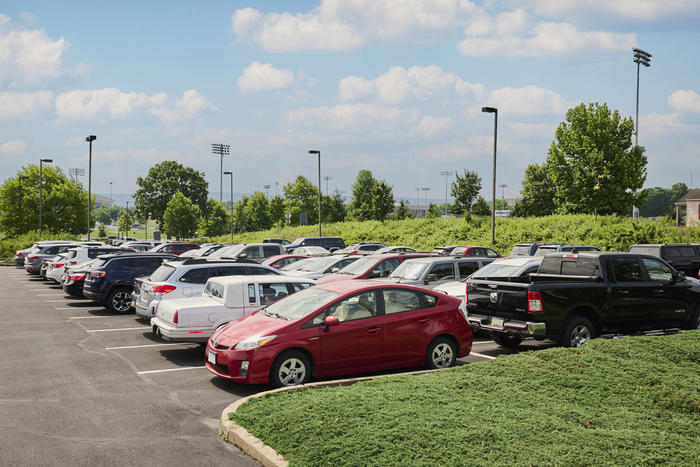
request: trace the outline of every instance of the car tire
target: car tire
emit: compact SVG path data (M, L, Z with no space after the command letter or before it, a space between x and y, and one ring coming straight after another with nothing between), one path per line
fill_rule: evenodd
M492 336L494 341L500 346L505 348L514 349L520 345L523 340L522 336L516 334L494 333Z
M689 325L689 329L692 330L700 329L700 307L697 307L691 318Z
M311 365L309 359L302 353L298 351L286 351L277 357L272 366L270 376L270 383L277 388L294 386L304 384L309 381L311 374Z
M562 347L578 347L591 339L596 338L596 333L594 325L586 318L582 316L572 316L567 320L559 342Z
M110 292L106 305L107 309L115 313L123 314L128 313L131 309L131 291L127 288L121 287L117 288Z
M426 367L429 369L441 369L450 367L455 365L457 356L457 348L454 342L450 339L446 337L438 337L432 341L428 348L426 355Z

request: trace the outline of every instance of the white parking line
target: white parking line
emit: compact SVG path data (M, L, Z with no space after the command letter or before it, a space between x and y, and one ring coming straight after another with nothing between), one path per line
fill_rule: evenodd
M56 297L63 296L66 294L62 293L51 293L49 294L37 294L38 297Z
M150 328L146 326L140 326L142 327L126 328L105 329L93 330L87 330L86 332L90 333L101 332L110 332L121 331L138 330L147 331L145 330L150 330Z
M162 346L166 346L189 345L196 344L192 342L181 342L179 343L169 343L153 344L135 345L131 346L109 347L104 350L118 350L127 349L144 348Z
M64 303L65 301L65 299L61 300L44 300L45 303Z
M115 315L111 316L85 316L69 317L68 319L72 320L81 319L96 319L109 318L122 317L120 318L131 317L128 315ZM76 308L67 308L73 310Z
M491 344L496 343L493 341L480 341L476 342L472 342L474 343L471 345L476 345Z
M470 355L473 356L489 359L496 359L496 357L482 354L474 352L471 352Z
M156 370L142 371L136 373L138 374L148 374L159 373L177 371L186 370L197 369L206 368L206 365L201 365L203 366L187 367L176 368L170 369Z

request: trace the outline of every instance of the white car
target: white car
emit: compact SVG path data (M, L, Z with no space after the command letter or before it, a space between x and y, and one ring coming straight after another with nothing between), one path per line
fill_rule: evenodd
M57 255L51 260L47 262L47 264L45 276L47 280L51 280L59 283L60 285L62 276L65 270L65 266L67 261L66 258L68 256L68 252Z
M167 340L191 342L206 342L221 325L261 309L291 294L315 285L315 281L308 279L283 276L259 275L261 276L236 276L211 278L206 284L202 296L162 301L151 321L154 334Z
M307 255L312 257L327 256L331 255L330 251L322 247L318 246L305 246L303 247L299 247L294 250L294 254Z

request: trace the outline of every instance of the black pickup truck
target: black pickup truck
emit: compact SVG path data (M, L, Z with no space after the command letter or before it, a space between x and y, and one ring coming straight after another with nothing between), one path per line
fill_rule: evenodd
M537 273L521 278L499 278L471 279L467 281L466 306L470 325L475 329L487 329L499 345L506 347L517 347L525 336L553 339L564 347L575 347L590 339L603 334L638 332L650 330L678 328L700 328L700 281L686 278L684 272L678 272L661 259L648 255L600 252L575 253L545 255Z

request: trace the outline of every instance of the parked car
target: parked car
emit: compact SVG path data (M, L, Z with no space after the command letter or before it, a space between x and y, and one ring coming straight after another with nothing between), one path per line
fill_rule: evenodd
M284 248L282 245L274 243L243 243L226 247L216 251L210 256L215 257L238 259L247 259L259 262L261 262L270 257L282 254L284 253Z
M70 248L67 252L62 254L63 260L49 262L46 272L46 278L54 281L60 284L64 273L67 268L96 258L100 255L113 253L116 254L126 253L136 251L131 248L114 247L105 245L98 247L80 247Z
M300 267L284 271L287 275L297 277L304 277L312 279L319 279L326 275L339 272L343 268L361 257L358 255L335 255L327 257L322 257L310 258L302 263L300 262Z
M263 239L263 243L277 243L282 245L284 246L289 245L292 243L288 240L283 238L265 238L267 239Z
M59 268L62 270L65 265L65 258L69 252L65 252L50 258L43 260L40 272L40 276L49 281L58 281L54 276L58 273L55 271ZM60 275L58 277L60 280Z
M44 260L49 259L61 253L66 253L70 248L79 247L81 243L75 242L74 243L46 244L38 245L28 252L25 257L24 266L25 270L31 274L40 274L41 269Z
M75 241L61 240L48 240L46 241L40 241L36 242L28 248L17 250L14 259L15 264L20 266L24 266L26 257L29 252L38 247L42 246L46 246L52 244L60 244L75 243Z
M666 261L678 271L682 271L688 276L697 278L700 277L700 245L686 244L638 244L630 246L627 252L641 254L648 254L662 259Z
M348 245L346 248L338 250L334 253L341 254L352 254L367 255L374 254L378 250L387 246L384 242L361 241L363 242L358 242Z
M434 254L445 255L449 255L456 246L443 246L441 247L437 247L432 250L433 255Z
M155 253L163 253L170 254L179 255L187 251L200 248L200 245L196 243L182 242L166 242L154 247L148 251Z
M64 293L76 297L83 297L83 288L85 279L95 265L102 260L94 259L89 261L69 267L65 271L61 279L61 283Z
M585 252L576 254L568 253L544 256L537 273L532 273L527 281L470 278L466 283L468 320L473 327L488 330L499 345L506 347L517 347L524 337L549 338L566 347L576 347L602 334L638 332L657 329L682 328L700 329L700 281L686 278L684 273L675 271L672 267L657 257L630 253Z
M332 255L330 251L322 247L316 246L305 246L294 249L294 253L297 254L306 255L312 257L319 257ZM338 252L343 250L337 250Z
M479 257L453 257L436 256L432 257L417 258L406 260L395 269L387 278L391 281L402 284L426 286L431 288L450 281L465 279L474 272L495 260L495 258Z
M476 256L494 258L500 258L502 257L498 252L491 248L484 247L478 246L455 246L449 254L451 256Z
M157 241L140 240L138 241L129 241L125 242L120 245L123 248L132 248L137 251L149 251L155 247L161 244L163 242Z
M251 260L233 260L218 258L194 258L183 261L170 261L164 262L148 277L136 279L132 296L136 314L143 318L150 319L163 301L197 296L201 295L207 280L214 277L240 275L282 275L279 271L273 268L259 264Z
M550 253L570 252L575 253L589 251L602 251L599 247L588 245L575 244L571 245L567 244L553 244L549 245L541 245L537 250L533 256L543 256Z
M263 261L262 264L278 269L280 269L288 265L296 262L303 259L309 258L309 255L289 254L278 255L272 256Z
M95 264L89 275L84 281L83 295L88 298L104 306L111 311L118 313L125 313L131 310L132 302L131 294L135 278L143 276L149 276L165 261L175 258L173 254L141 252L119 255L107 255L99 257L101 261Z
M417 251L412 248L404 246L387 246L377 250L374 254L378 254L401 253L412 253Z
M421 253L410 253L406 254L384 255L371 255L363 257L339 270L338 272L325 276L319 280L319 284L332 281L354 279L371 279L388 277L402 262L408 259L430 256L429 254Z
M299 291L314 285L315 281L304 278L294 278L281 275L268 275L256 276L247 276L217 277L208 280L200 296L186 299L169 300L161 304L151 322L154 334L167 340L180 341L206 342L216 329L233 320L257 311Z
M296 248L304 246L320 246L332 252L340 249L345 248L345 243L342 238L338 237L301 237L296 239L290 244L285 246L285 253L292 253Z
M510 253L510 257L521 256L534 256L539 247L545 245L558 245L554 243L544 243L534 242L532 243L519 243L514 246Z
M339 281L308 288L271 305L259 312L247 315L219 328L208 341L206 349L206 366L212 373L235 382L250 384L271 384L278 387L304 384L314 377L325 377L405 367L424 366L431 368L446 368L455 364L456 358L470 354L473 339L471 331L458 307L460 301L446 295L414 287L375 281Z

